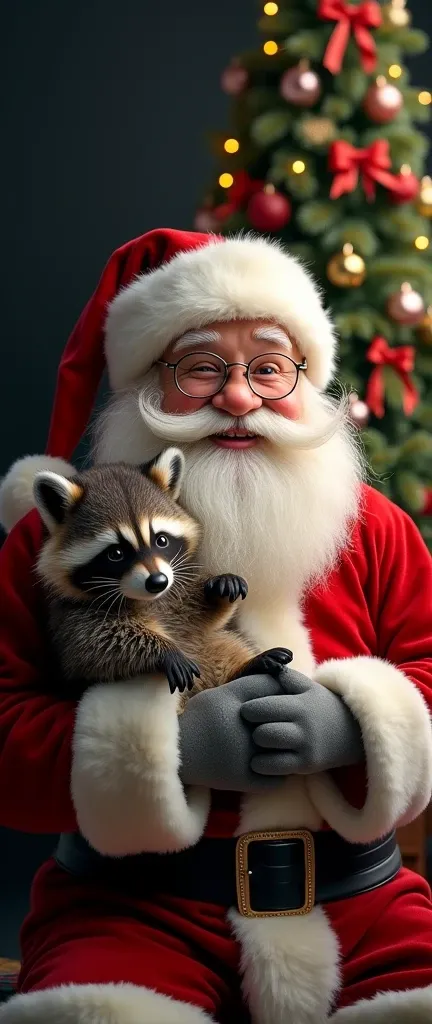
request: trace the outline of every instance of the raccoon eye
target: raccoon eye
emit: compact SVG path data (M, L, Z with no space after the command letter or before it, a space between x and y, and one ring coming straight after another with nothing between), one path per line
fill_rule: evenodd
M124 553L120 546L113 545L108 548L106 553L109 561L116 562L122 561L124 557Z
M169 545L169 541L167 536L163 534L160 534L156 536L155 540L156 546L160 547L161 548L165 548Z

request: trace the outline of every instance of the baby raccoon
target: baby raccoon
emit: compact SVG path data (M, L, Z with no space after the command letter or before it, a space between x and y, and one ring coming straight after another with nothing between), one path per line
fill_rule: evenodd
M247 584L241 577L229 574L208 578L201 575L192 560L200 539L200 526L177 502L185 460L180 450L172 447L141 468L120 463L99 465L68 478L46 471L36 474L33 498L49 533L36 566L47 594L50 632L67 692L97 682L121 681L150 673L163 673L167 678L171 692L202 689L219 685L239 676L260 672L278 674L282 666L292 660L292 653L279 647L260 656L238 632L226 628L235 614L235 602L247 596Z

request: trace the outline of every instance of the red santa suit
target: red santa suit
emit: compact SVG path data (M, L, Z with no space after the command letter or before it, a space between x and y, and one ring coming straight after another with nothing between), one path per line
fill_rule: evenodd
M430 723L432 567L429 555L410 518L374 491L365 487L363 505L348 548L328 580L309 595L303 612L315 655L314 679L342 696L361 724L366 766L287 781L292 809L302 797L299 821L279 822L280 794L266 798L267 822L263 822L261 805L249 796L240 809L237 796L212 794L210 811L202 789L184 791L178 779L177 716L164 715L164 733L158 733L160 720L143 720L144 690L130 683L126 701L117 688L91 688L78 705L56 698L54 672L44 630L43 604L32 574L41 541L41 524L33 512L12 531L1 553L1 610L0 799L3 825L28 831L71 832L79 828L96 848L113 855L144 850L176 850L196 842L201 834L226 837L256 827L331 828L351 842L369 842L414 818L430 799L432 752ZM170 897L144 900L72 877L51 861L39 873L33 885L32 909L22 932L23 964L19 996L3 1010L5 1024L20 1021L64 1020L169 1023L240 1020L245 1012L239 992L239 952L223 907ZM275 1023L284 997L286 1007L306 1005L304 1020L319 1024L326 1017L309 1013L306 1004L316 998L310 976L301 977L308 959L315 965L314 986L330 994L336 1024L432 1020L432 907L427 883L403 869L394 880L371 892L315 908L307 917L293 919L289 969L285 972L284 949L286 920L280 919L282 973L278 975ZM267 978L255 969L265 945L267 922L231 919L242 948L245 989L254 1022L258 1020ZM69 374L74 384L77 343L90 330L88 310L72 339L59 381L59 395ZM51 444L51 452L68 456L78 438L70 420L54 417L53 431L67 427L67 443ZM269 973L273 968L278 934L269 933ZM90 315L106 300L106 273ZM158 768L157 746L168 739L167 756ZM314 370L323 380L323 353ZM134 253L136 274L139 243L126 254ZM301 1024L299 1011L291 1023Z

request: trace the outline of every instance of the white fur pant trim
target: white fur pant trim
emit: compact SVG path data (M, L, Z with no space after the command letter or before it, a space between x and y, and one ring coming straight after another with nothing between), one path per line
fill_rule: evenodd
M432 985L425 988L406 991L380 993L371 1000L363 1000L351 1006L339 1010L330 1020L336 1024L432 1024Z
M16 996L0 1010L0 1024L210 1024L214 1019L201 1009L150 990L130 984L109 984L103 985L90 984L86 985L68 985Z

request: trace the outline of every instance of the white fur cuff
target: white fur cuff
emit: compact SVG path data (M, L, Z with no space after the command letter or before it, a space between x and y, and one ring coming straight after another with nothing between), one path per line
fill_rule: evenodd
M179 779L178 722L175 697L169 691L165 676L153 676L130 682L98 685L87 691L78 705L74 736L71 791L81 832L94 848L107 855L127 855L146 851L165 852L176 851L194 844L202 835L208 815L210 796L207 790L192 786L186 794Z
M349 659L331 660L318 667L315 674L316 681L341 696L361 726L367 769L367 796L363 808L357 809L348 804L329 774L324 773L308 778L307 783L312 801L322 816L335 831L351 842L366 842L371 841L416 818L426 807L431 797L432 783L432 734L430 714L422 695L413 682L400 670L384 660L373 657L359 657Z

